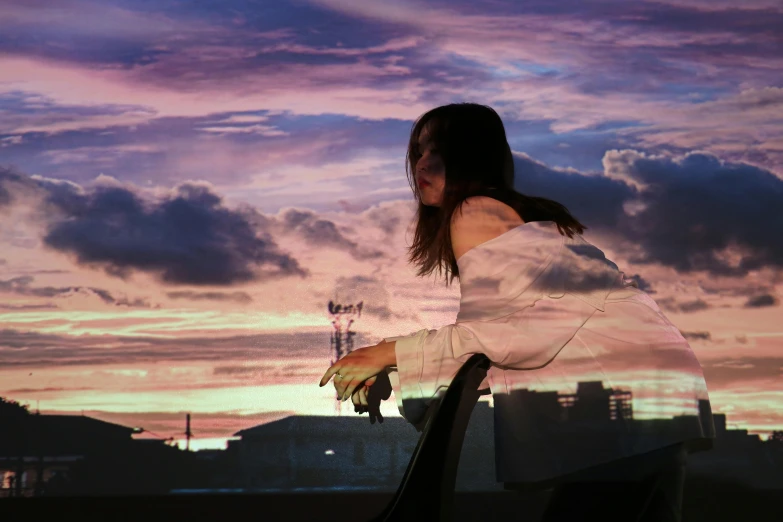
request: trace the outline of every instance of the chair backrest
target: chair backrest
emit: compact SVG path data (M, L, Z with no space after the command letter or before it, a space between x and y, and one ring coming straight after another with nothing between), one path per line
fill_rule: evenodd
M372 522L411 521L421 520L446 522L452 519L456 478L462 446L471 414L481 394L478 389L490 366L490 360L483 354L474 354L459 370L441 400L434 400L430 407L429 416L396 494L386 507Z

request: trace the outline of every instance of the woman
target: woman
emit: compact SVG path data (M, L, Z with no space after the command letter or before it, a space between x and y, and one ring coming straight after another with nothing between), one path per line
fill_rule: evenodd
M409 260L419 266L420 277L445 268L450 280L460 277L460 309L455 323L437 330L422 330L354 351L331 366L321 379L321 387L333 376L339 397L352 399L358 411L367 409L369 390L389 374L401 414L421 431L432 401L441 397L456 373L472 354L483 353L493 362L479 389L492 392L494 401L496 474L508 489L555 488L544 520L680 520L686 452L709 449L714 433L707 391L700 365L682 334L663 314L657 305L596 248L580 237L586 228L563 206L551 200L523 195L513 190L513 162L502 121L492 108L474 104L452 104L431 110L415 121L409 143L406 170L418 201L417 224ZM657 419L633 420L631 396L662 407ZM663 411L664 405L677 404L676 411Z

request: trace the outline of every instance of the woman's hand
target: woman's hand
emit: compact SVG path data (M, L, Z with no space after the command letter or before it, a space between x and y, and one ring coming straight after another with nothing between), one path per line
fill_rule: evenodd
M389 366L395 364L396 360L394 350L395 342L382 342L377 345L358 349L353 351L338 361L329 368L321 379L319 386L324 386L334 374L334 385L339 398L344 401L351 397L357 388L371 378L375 377ZM363 397L365 403L367 400L367 393L371 384L375 382L374 378L372 382L366 384ZM359 401L363 400L360 395Z
M352 396L352 400L354 404L356 412L360 414L368 411L371 424L375 424L376 420L383 424L384 420L380 410L380 405L382 401L389 399L392 391L392 386L386 370L384 370L374 377L369 378Z

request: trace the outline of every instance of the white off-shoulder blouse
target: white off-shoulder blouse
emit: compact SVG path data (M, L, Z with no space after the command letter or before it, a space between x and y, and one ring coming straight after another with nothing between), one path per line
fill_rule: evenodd
M435 330L427 329L384 340L396 342L396 370L389 373L399 410L406 420L422 430L432 400L442 397L460 367L475 353L483 353L493 362L479 389L491 392L494 405L495 456L497 481L515 483L546 481L591 467L684 442L691 451L709 448L715 436L707 389L701 366L683 335L665 316L651 297L639 289L598 249L576 233L572 239L561 234L553 221L527 222L466 252L458 261L461 297L456 322Z

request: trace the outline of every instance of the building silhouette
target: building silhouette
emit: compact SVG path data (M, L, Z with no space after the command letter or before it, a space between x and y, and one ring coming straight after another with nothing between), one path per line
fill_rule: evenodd
M186 452L157 441L132 439L139 430L80 415L32 415L0 419L0 496L134 494L156 494L194 489L205 491L216 488L250 491L303 488L366 488L388 491L396 491L421 434L403 418L395 417L371 425L367 416L293 416L238 431L225 450ZM496 483L494 415L508 401L525 404L522 420L537 428L528 435L570 442L558 459L579 459L588 440L592 456L611 449L633 432L638 443L650 434L677 433L682 426L696 426L712 418L717 436L713 450L689 455L688 476L739 482L746 486L765 489L783 488L783 434L766 441L741 429L727 429L726 414L711 413L708 400L694 406L694 414L656 419L634 419L631 391L605 388L600 381L579 382L575 394L562 394L550 391L514 390L510 396L494 395L494 405L483 399L477 402L470 418L462 448L456 483L457 491L501 491L504 485Z
M0 418L0 497L55 495L144 494L166 493L172 488L187 485L187 480L183 480L190 472L187 452L165 445L163 440L132 439L143 430L120 425L81 415L50 415L27 414Z
M544 392L556 394L557 401L564 410L564 420L629 420L633 419L632 394L628 391L608 388L604 388L601 381L578 382L576 394L557 394L557 392Z
M396 489L421 434L404 419L396 417L371 425L366 417L289 416L283 419L237 432L226 450L226 466L235 466L233 487L251 490L306 487L342 487L373 488L392 491ZM582 449L590 438L591 458L602 451L612 455L613 448L633 432L637 444L643 444L647 437L678 433L683 426L695 428L709 420L711 414L709 400L694 405L694 414L656 419L633 419L632 391L605 388L601 381L579 382L575 394L561 394L555 391L516 390L512 392L516 408L523 401L528 422L537 427L532 436L563 439L572 443L573 455L558 454L559 459L586 459ZM713 414L717 438L714 450L692 454L688 462L689 475L696 476L739 477L753 487L783 487L783 441L764 442L757 436L747 434L747 430L727 430L725 414ZM495 395L493 409L487 401L479 400L471 416L461 454L456 486L457 490L490 491L503 489L496 481L494 450L494 409L501 408L509 396Z

